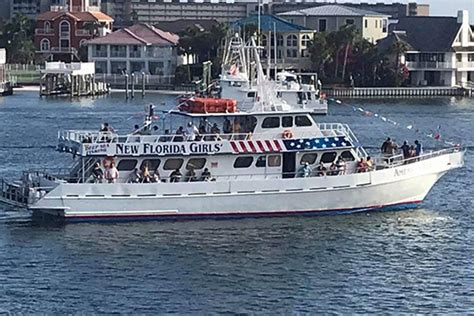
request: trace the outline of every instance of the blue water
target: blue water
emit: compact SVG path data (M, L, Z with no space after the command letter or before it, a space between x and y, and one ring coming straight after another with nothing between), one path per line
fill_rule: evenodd
M323 121L342 121L350 124L363 144L367 144L370 150L376 150L387 135L398 141L420 139L427 149L441 145L403 127L413 124L422 131L436 131L439 124L442 137L468 145L465 168L449 173L436 185L421 208L413 210L336 216L303 217L106 224L77 224L61 226L38 225L31 222L28 214L15 212L0 205L0 313L27 314L91 314L102 313L147 314L168 313L189 314L234 313L266 314L315 313L474 313L474 238L473 193L474 99L439 98L433 99L348 100L348 103L386 116L403 125L399 128L374 117L360 115L349 106L334 105ZM16 178L24 168L67 166L72 158L54 151L57 130L63 128L97 129L101 122L107 121L120 131L128 131L139 122L145 105L151 102L169 109L174 97L151 95L126 102L121 94L101 98L69 101L65 99L41 99L34 92L20 92L13 97L0 98L0 177Z

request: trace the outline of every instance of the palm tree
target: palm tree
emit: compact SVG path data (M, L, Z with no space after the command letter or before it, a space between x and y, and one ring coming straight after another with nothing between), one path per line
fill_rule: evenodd
M349 50L353 45L355 40L359 37L359 33L355 26L353 25L344 25L340 31L342 32L342 37L345 43L345 49L344 60L341 79L345 79L346 70L349 51Z
M406 43L401 41L395 41L391 47L391 53L395 55L394 69L395 75L395 84L396 86L400 86L402 82L401 63L401 56L407 52L408 48L408 47Z
M88 22L84 24L84 29L88 31L91 34L92 38L98 37L99 35L99 29L102 25L98 22L96 21L92 21L94 22Z

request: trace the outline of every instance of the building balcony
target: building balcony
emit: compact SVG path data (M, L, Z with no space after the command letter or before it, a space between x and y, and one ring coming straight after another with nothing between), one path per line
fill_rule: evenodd
M36 30L35 28L35 34L38 35L54 35L54 30L50 29L37 28Z
M458 62L456 63L456 67L457 69L474 68L474 61L469 61L467 62Z
M88 30L83 29L79 29L75 31L75 35L78 36L91 36L91 32Z
M411 70L433 69L453 69L454 67L453 63L447 62L439 62L435 61L423 62L414 62L408 61L410 62L406 62L406 66Z
M50 50L51 53L66 53L77 54L77 49L73 47L51 47Z

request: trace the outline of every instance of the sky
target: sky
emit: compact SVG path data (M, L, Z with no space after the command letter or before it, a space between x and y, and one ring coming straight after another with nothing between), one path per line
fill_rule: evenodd
M373 3L380 2L389 3L398 2L402 3L415 2L422 4L430 4L430 15L437 16L456 16L458 10L466 9L470 11L470 19L471 23L474 23L474 0L359 0L337 0L337 2L350 2L357 3L364 2Z

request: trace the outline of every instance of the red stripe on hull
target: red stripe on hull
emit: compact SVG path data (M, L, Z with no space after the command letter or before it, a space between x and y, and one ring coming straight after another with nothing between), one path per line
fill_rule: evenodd
M264 146L262 142L263 141L258 140L256 141L259 148L260 148L261 152L265 152L266 151Z
M239 153L239 150L236 143L233 141L230 142L232 148L234 152L235 153Z

